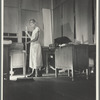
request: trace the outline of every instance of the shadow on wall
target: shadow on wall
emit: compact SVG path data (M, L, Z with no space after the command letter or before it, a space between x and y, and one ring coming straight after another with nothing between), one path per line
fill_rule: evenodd
M72 31L70 23L67 23L63 25L63 36L65 36L69 38L70 39L72 40L70 41L74 41L74 33ZM74 30L74 29L73 28L73 30Z

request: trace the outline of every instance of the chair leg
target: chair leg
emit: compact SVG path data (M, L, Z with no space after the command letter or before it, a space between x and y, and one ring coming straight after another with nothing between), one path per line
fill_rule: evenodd
M15 75L14 74L13 68L11 68L10 73L11 76Z
M86 79L88 79L88 73L89 75L88 69L86 69Z
M72 81L74 81L74 72L72 68L71 72L72 70Z
M68 68L68 78L70 75L70 70Z
M23 67L23 72L24 78L26 75L26 69L24 65Z
M12 77L14 73L12 63L12 55L11 57L10 63L10 67L11 71L10 69L10 74Z
M58 69L56 67L55 72L55 76L57 79L58 75Z

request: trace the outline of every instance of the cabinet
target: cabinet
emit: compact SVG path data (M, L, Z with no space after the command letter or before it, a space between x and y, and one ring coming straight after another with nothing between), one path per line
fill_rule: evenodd
M10 73L12 77L14 73L13 69L16 68L23 68L23 74L25 77L26 73L26 52L23 50L11 50L10 53Z
M96 74L96 45L89 45L89 51L88 49L89 59L89 74L91 74L91 72L95 74L96 76L95 72Z

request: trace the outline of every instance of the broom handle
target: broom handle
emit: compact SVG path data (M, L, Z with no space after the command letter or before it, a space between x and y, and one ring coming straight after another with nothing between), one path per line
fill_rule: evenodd
M27 43L26 45L27 41L27 34L25 32L25 52L26 50L25 59L26 61L25 62L27 62ZM26 63L25 64L25 78L26 76Z
M27 34L25 34L25 50L27 54L27 43L26 45L27 41Z

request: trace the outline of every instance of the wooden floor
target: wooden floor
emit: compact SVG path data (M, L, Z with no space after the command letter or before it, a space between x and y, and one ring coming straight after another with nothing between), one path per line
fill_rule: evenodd
M45 77L42 77L34 78L34 81L30 80L28 80L22 81L24 80L18 81L4 81L4 99L2 100L96 100L95 93L96 93L95 90L96 86L95 85L95 79L91 79L87 80L84 78L80 78L72 82L71 79L70 79L66 77L61 77L55 78L51 76L49 77L43 76Z

